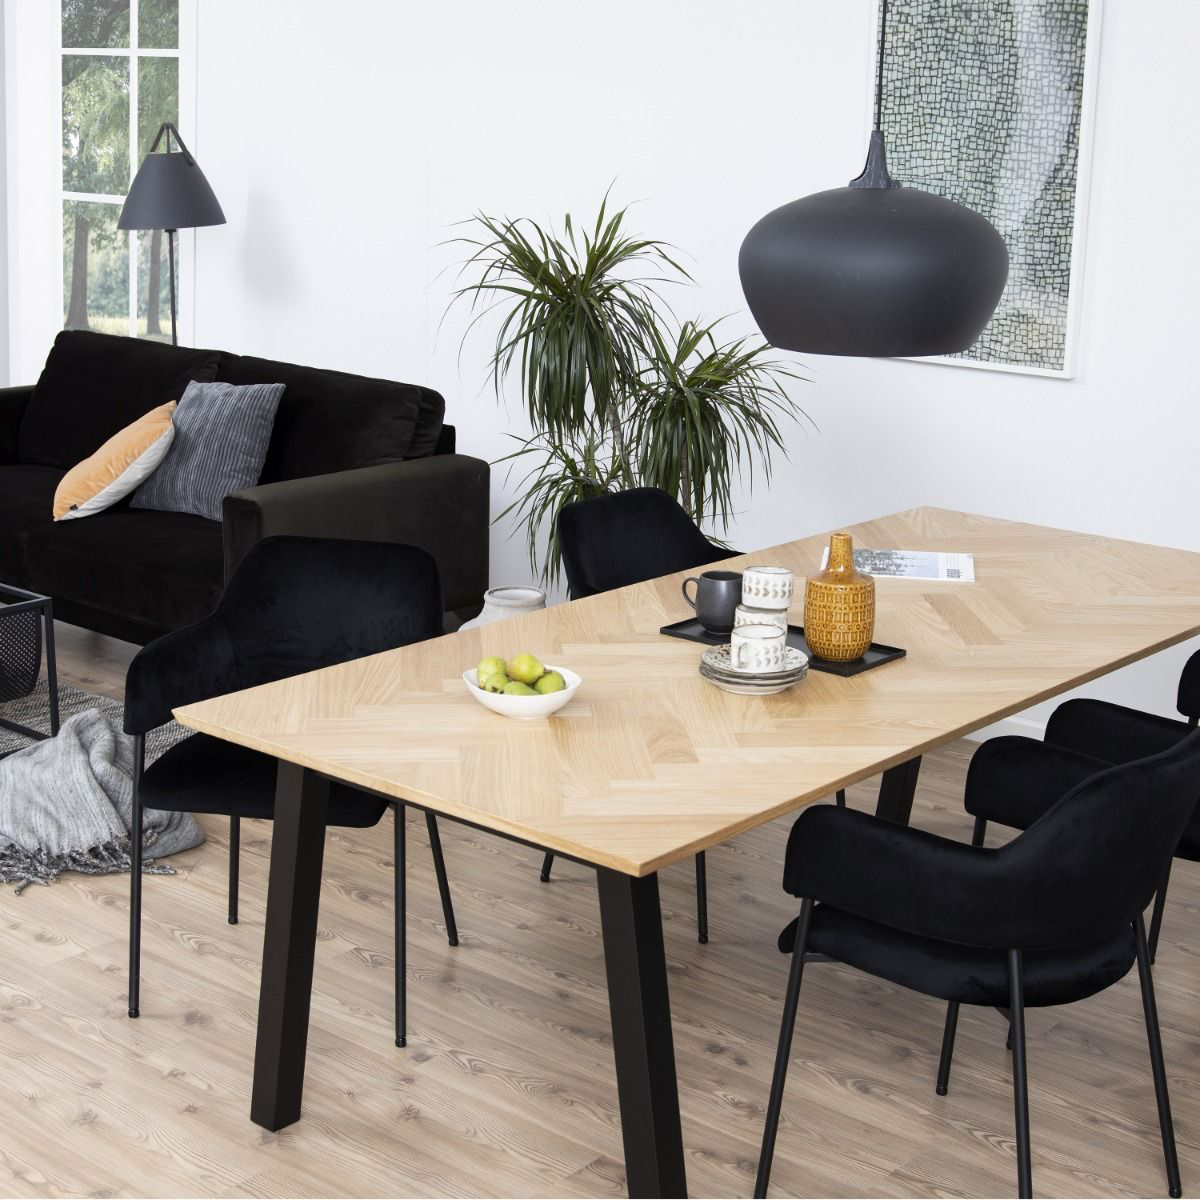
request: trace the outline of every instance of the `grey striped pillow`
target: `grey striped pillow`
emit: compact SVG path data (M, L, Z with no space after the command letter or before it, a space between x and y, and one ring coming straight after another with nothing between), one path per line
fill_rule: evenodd
M225 382L189 382L173 416L174 442L164 461L134 495L131 506L137 508L190 513L220 521L224 496L258 482L269 443L279 400L286 387L283 383L236 386Z

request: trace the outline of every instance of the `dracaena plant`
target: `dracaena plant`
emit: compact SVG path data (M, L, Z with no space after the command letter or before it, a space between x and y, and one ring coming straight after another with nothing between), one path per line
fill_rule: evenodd
M649 485L669 491L699 523L726 529L736 480L752 485L756 469L769 478L774 453L785 453L780 424L805 418L786 390L785 381L802 379L793 369L771 359L766 344L745 339L720 343L714 333L717 323L678 322L663 295L664 286L691 282L668 244L626 233L627 208L609 213L606 196L592 225L581 232L568 214L561 235L532 220L475 216L469 233L454 241L468 248L454 300L467 300L473 312L464 340L487 313L501 314L488 369L498 398L504 399L506 386L516 384L534 433L502 460L511 470L524 466L518 497L501 516L515 515L525 534L532 569L550 583L560 578L561 560L555 534L557 513L567 502L627 487Z

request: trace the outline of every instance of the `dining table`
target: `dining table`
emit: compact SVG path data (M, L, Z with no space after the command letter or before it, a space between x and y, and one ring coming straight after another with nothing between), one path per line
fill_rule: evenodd
M300 1119L327 805L331 781L338 781L595 868L628 1192L632 1196L684 1196L687 1186L657 872L861 781L880 776L878 816L908 822L922 754L1200 633L1200 553L930 507L921 507L846 527L859 547L973 554L975 582L877 578L875 639L905 649L906 656L849 677L811 669L799 684L774 695L739 695L720 690L698 673L703 646L659 632L689 613L681 597L681 572L179 708L180 725L274 756L278 770L251 1104L251 1120L274 1131ZM583 682L567 705L545 721L510 720L477 704L461 676L485 654L507 658L523 650L578 673ZM779 564L796 573L792 620L800 623L804 577L819 568L827 533L732 557L721 568Z

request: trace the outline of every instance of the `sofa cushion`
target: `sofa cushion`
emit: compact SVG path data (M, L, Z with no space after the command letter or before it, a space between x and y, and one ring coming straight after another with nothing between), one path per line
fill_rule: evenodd
M31 588L27 562L27 539L32 532L53 525L52 512L54 493L64 473L58 468L17 464L0 466L0 582L23 588Z
M274 429L260 481L269 483L392 462L433 453L444 414L444 401L438 393L418 386L249 357L221 354L217 380L237 384L282 383L287 386L277 410Z
M152 410L110 438L96 452L67 471L56 489L53 515L55 520L80 519L110 508L132 492L155 471L170 449L175 436L172 418L177 402L171 401Z
M162 629L172 629L199 620L213 609L224 587L221 523L193 515L114 508L80 521L48 523L31 532L26 549L29 573L37 590Z
M173 417L175 440L165 461L132 497L131 508L190 513L220 521L225 496L256 484L262 470L283 385L278 383L239 386L220 382L190 383Z
M18 438L18 459L23 463L70 468L96 451L109 438L153 408L180 398L190 380L211 380L217 371L217 352L186 349L128 337L98 334L86 331L63 331L58 335L23 417Z

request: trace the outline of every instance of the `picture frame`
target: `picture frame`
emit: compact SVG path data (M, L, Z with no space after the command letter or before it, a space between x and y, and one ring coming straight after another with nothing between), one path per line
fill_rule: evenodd
M882 124L891 172L899 182L949 196L993 219L1010 248L1010 276L995 316L972 347L956 355L910 359L915 362L1069 379L1076 374L1082 304L1103 0L1044 0L1024 10L1058 25L1050 31L1063 39L1059 46L1034 43L1032 55L1015 46L1009 57L1011 79L995 71L988 79L970 72L970 90L962 90L963 72L951 79L929 68L958 41L978 53L980 40L998 38L1010 0L888 0L888 28L883 55ZM989 89L995 94L997 113L1004 102L1024 97L1031 112L1063 95L1063 105L1026 138L1020 153L994 163L994 175L980 174L981 162L959 163L930 150L938 132L922 118L932 106L931 93L948 113L970 113L964 133L970 137L973 122L981 144L994 146L1003 135L996 120L985 137ZM1056 152L1057 179L1039 188L1038 172ZM1024 203L1039 210L1028 222L1012 224L1012 213ZM1063 160L1074 157L1070 189L1063 187ZM873 104L879 64L874 54L868 92ZM1082 70L1082 77L1063 89L1061 72ZM874 29L878 31L884 0L876 0ZM943 131L965 127L943 115ZM1060 152L1064 137L1074 143L1069 154ZM919 101L905 109L905 97L911 95ZM960 24L955 29L945 24L952 16Z

